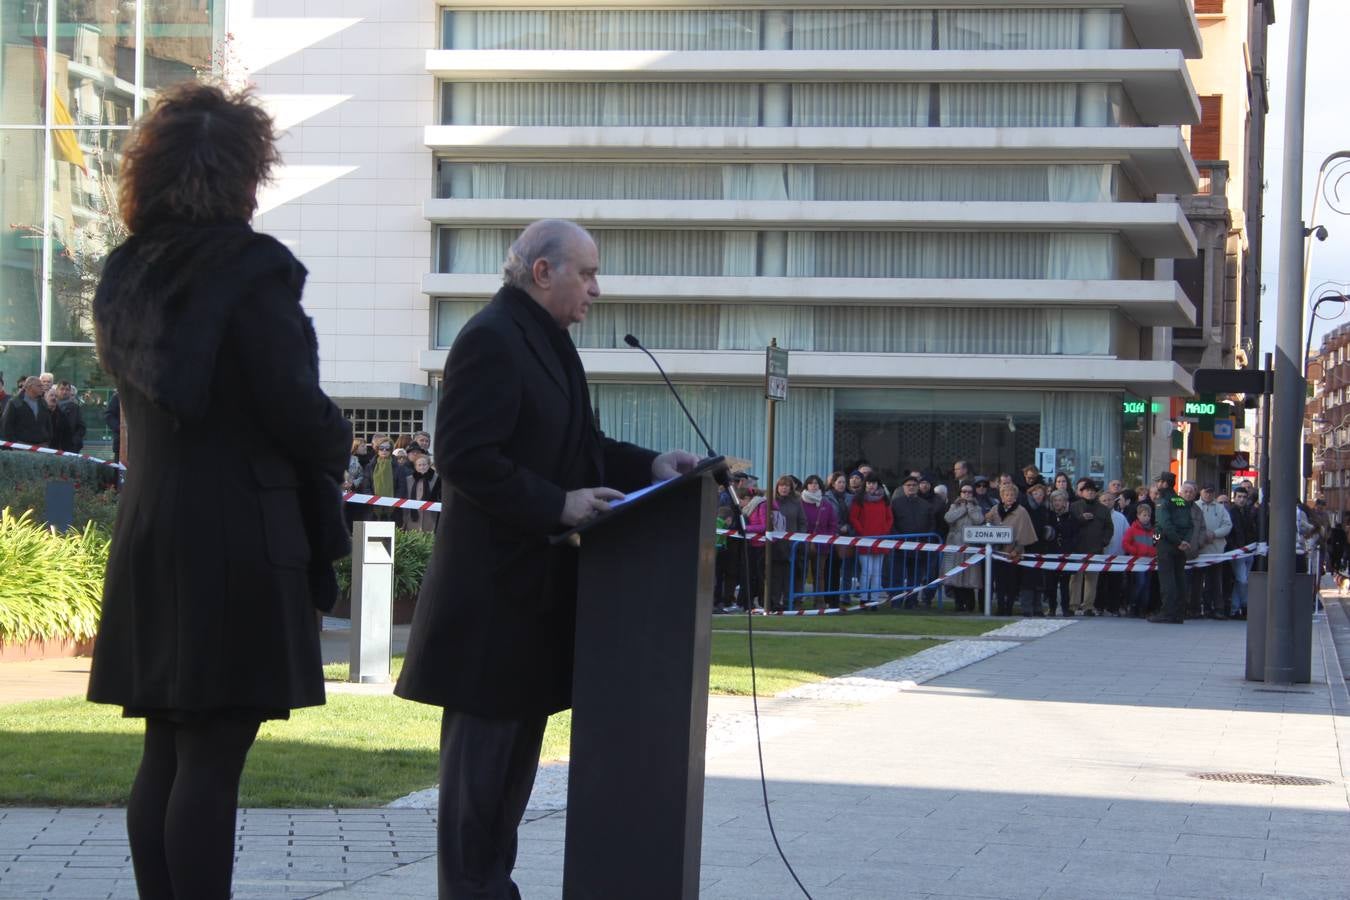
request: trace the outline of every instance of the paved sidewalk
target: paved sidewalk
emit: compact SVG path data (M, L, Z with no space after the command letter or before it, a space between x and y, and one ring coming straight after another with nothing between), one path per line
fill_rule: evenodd
M1341 746L1350 747L1350 719L1335 716L1324 666L1340 671L1315 639L1314 684L1280 690L1242 681L1244 624L1194 621L1178 627L1096 618L906 691L865 704L775 699L761 705L777 727L766 728L765 755L774 819L787 856L816 898L1134 898L1139 897L1350 898L1350 816ZM237 897L421 898L435 896L434 819L428 810L242 811ZM120 810L0 810L0 897L134 897ZM765 828L753 743L708 759L701 894L708 898L790 898L796 893ZM523 830L517 877L527 899L560 897L565 812L534 811ZM1197 772L1247 772L1302 776L1328 782L1306 786L1236 784L1195 779ZM718 700L718 712L746 708L742 700Z

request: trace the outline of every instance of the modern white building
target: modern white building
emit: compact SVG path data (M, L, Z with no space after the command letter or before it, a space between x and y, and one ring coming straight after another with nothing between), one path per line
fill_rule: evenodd
M291 245L311 271L305 303L319 330L323 380L364 432L431 426L440 368L460 325L494 293L507 244L524 223L546 216L572 217L592 230L600 247L604 298L574 335L591 378L600 423L609 434L658 446L697 444L646 358L622 343L633 332L659 356L719 450L765 465L764 347L773 339L792 352L790 400L778 408L776 471L825 472L865 457L884 472L945 467L960 456L993 473L1032 462L1035 447L1058 447L1077 473L1142 478L1146 443L1122 431L1121 401L1189 392L1189 378L1157 336L1195 323L1195 309L1172 277L1171 260L1195 256L1196 238L1175 198L1197 191L1197 173L1181 131L1201 113L1185 62L1201 54L1199 31L1189 0L1037 2L758 0L713 4L589 0L434 4L428 0L237 0L226 5L183 0L224 20L216 57L257 85L285 129L285 164L256 224Z

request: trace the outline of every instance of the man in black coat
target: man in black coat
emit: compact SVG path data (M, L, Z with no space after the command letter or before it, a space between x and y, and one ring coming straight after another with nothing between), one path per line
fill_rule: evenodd
M893 533L912 535L934 535L938 534L939 506L930 488L927 500L921 493L921 477L912 473L903 479L901 489L892 496ZM941 554L915 551L901 551L891 565L891 574L885 577L886 581L895 583L886 586L915 586L926 583L935 577ZM924 606L930 606L937 589L922 591L921 598ZM912 596L906 603L907 607L916 606L915 600ZM920 537L919 540L933 540L933 537Z
M23 383L18 392L8 403L0 420L0 440L12 441L36 445L49 445L52 438L52 416L45 402L43 385L37 376L31 376Z
M571 222L546 220L530 225L513 244L505 266L505 284L487 307L465 324L447 357L435 435L444 504L432 556L413 618L405 666L395 691L400 697L443 707L438 832L440 897L520 897L510 876L515 860L516 832L531 791L547 716L571 706L577 555L571 547L550 545L548 537L600 514L621 494L691 469L698 458L682 451L661 454L604 437L594 423L584 369L566 328L583 320L598 294L598 250L587 232Z

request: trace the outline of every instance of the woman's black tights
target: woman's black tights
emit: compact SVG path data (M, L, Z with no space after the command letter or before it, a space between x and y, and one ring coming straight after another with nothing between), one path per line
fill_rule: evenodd
M235 826L239 781L247 755L261 722L221 719L183 725L162 719L147 718L142 762L133 784L127 808L127 827L139 895L144 900L225 900L230 896L235 843Z

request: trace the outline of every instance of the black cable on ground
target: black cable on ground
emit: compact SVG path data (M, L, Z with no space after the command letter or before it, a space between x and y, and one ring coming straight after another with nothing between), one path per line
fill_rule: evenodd
M812 896L802 883L786 856L777 837L770 809L762 747L753 643L753 621L754 599L751 592L752 574L750 563L749 545L750 541L745 525L745 519L739 503L733 492L732 499L735 506L736 528L740 535L742 548L742 580L745 591L748 651L752 683L752 699L756 737L756 745L764 811L771 836L777 852L792 878L807 900L813 900ZM771 545L766 541L765 548L766 554L773 552ZM763 599L767 610L769 602L766 589ZM766 513L766 522L771 520L772 507Z

